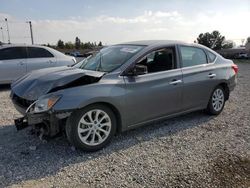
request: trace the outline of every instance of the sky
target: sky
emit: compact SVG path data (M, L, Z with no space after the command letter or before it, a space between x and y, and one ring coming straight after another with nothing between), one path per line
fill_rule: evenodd
M97 42L101 41L106 45L129 41L142 40L162 39L171 40L179 40L189 42L193 42L200 33L209 32L217 30L228 39L240 44L242 39L245 39L250 36L250 0L122 0L24 0L0 0L0 29L2 26L3 36L0 32L0 41L7 41L7 32L5 18L9 19L8 20L10 35L10 39L12 43L31 43L28 21L32 22L34 38L35 43L40 44L56 44L59 38L65 41L74 41L76 36L83 42Z

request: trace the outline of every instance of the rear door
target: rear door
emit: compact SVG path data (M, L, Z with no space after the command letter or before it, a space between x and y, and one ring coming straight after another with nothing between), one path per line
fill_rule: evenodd
M52 67L56 66L56 59L52 53L47 50L43 48L37 47L27 47L27 52L28 56L27 63L27 70L28 72L34 70L45 68Z
M22 76L26 73L27 69L27 61L26 56L27 58L26 48L24 47L8 47L6 48L0 49L0 83L10 83L18 78Z
M148 72L147 74L135 76L124 76L126 87L127 92L125 97L126 103L126 113L127 121L128 125L132 125L158 118L178 112L181 108L181 100L182 78L182 73L180 68L178 68L176 61L176 56L175 47L168 47L164 48L158 49L149 53L136 64L147 66Z
M207 56L205 52L202 48L190 46L179 46L180 58L182 63L183 83L183 110L185 110L205 108L208 102L211 93L217 82L216 77L215 71L215 67L213 63L209 63Z

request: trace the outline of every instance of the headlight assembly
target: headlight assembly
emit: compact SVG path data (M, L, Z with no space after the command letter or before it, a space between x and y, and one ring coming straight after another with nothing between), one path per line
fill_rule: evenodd
M51 96L51 97L38 100L35 102L34 106L32 111L34 112L32 113L38 113L47 111L55 105L57 101L62 97L60 96Z

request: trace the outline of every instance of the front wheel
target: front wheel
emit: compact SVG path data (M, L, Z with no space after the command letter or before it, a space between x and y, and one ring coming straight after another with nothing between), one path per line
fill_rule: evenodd
M113 111L109 108L103 105L93 105L87 107L72 114L67 121L66 128L66 134L69 141L76 147L85 151L95 151L101 149L109 143L111 139L114 135L116 130L116 119Z
M223 88L224 87L218 86L214 89L214 90L211 96L206 110L209 114L213 115L217 115L220 114L224 107L225 103L225 92Z

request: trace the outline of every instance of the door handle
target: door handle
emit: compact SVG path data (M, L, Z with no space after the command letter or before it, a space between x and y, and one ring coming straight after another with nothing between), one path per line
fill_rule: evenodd
M46 63L50 63L50 64L54 63L54 61L50 60Z
M20 61L19 64L20 65L24 65L24 62Z
M207 76L210 78L213 78L217 76L215 75L217 74L211 73Z
M169 83L171 85L176 85L183 82L181 81L183 80L174 80Z

